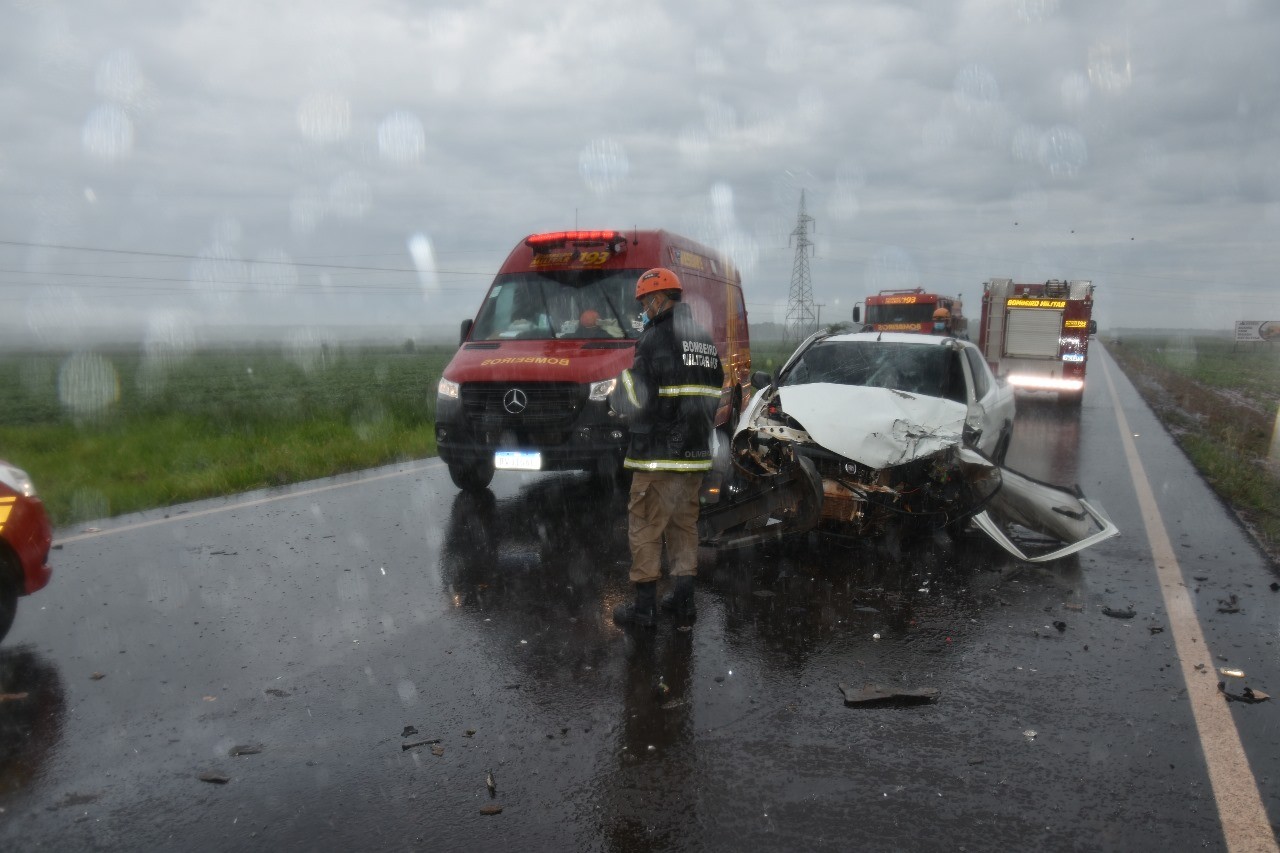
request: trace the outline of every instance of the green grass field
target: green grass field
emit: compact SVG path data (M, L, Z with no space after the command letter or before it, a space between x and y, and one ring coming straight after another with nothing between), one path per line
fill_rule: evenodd
M1277 409L1280 404L1280 347L1264 343L1240 344L1221 338L1163 335L1127 336L1107 344L1110 351L1213 489L1241 515L1276 562L1280 562L1280 447L1276 440Z
M317 347L300 350L265 348L158 354L123 349L84 354L0 354L0 457L29 471L56 527L169 504L311 479L435 454L433 414L436 382L454 347L400 348Z

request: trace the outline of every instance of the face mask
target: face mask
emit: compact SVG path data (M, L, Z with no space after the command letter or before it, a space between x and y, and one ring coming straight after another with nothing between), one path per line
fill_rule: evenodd
M640 325L642 330L647 328L650 324L651 320L647 313L642 311L640 315Z
M938 321L933 323L933 328L935 332L940 332L945 331L946 323Z

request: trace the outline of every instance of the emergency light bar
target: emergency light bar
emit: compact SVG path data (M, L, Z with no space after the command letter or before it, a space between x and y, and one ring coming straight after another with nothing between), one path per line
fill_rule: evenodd
M525 239L524 243L536 252L540 252L568 245L600 245L607 246L614 252L622 251L626 244L626 238L622 233L615 230L595 230L591 231L563 231L531 235Z
M1083 380L1050 377L1022 374L1011 374L1006 377L1009 384L1021 388L1041 390L1079 391L1085 386Z

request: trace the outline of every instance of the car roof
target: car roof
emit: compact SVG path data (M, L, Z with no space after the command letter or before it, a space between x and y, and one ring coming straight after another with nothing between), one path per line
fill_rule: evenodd
M894 332L860 332L832 335L822 340L829 342L878 342L912 344L924 346L935 345L941 345L949 341L954 341L958 343L966 343L959 339L948 336L931 335L918 333Z

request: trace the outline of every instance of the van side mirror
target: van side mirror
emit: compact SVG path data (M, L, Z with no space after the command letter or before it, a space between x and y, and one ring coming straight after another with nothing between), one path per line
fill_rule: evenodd
M1090 320L1088 324L1088 334L1092 336L1092 335L1096 335L1098 326L1096 320Z
M459 343L460 347L466 341L472 328L473 323L473 319L467 319L461 322Z
M859 324L861 321L861 307L856 304L852 310L852 320L854 324Z
M773 383L773 378L768 372L756 370L751 375L752 387L758 391L768 387Z

